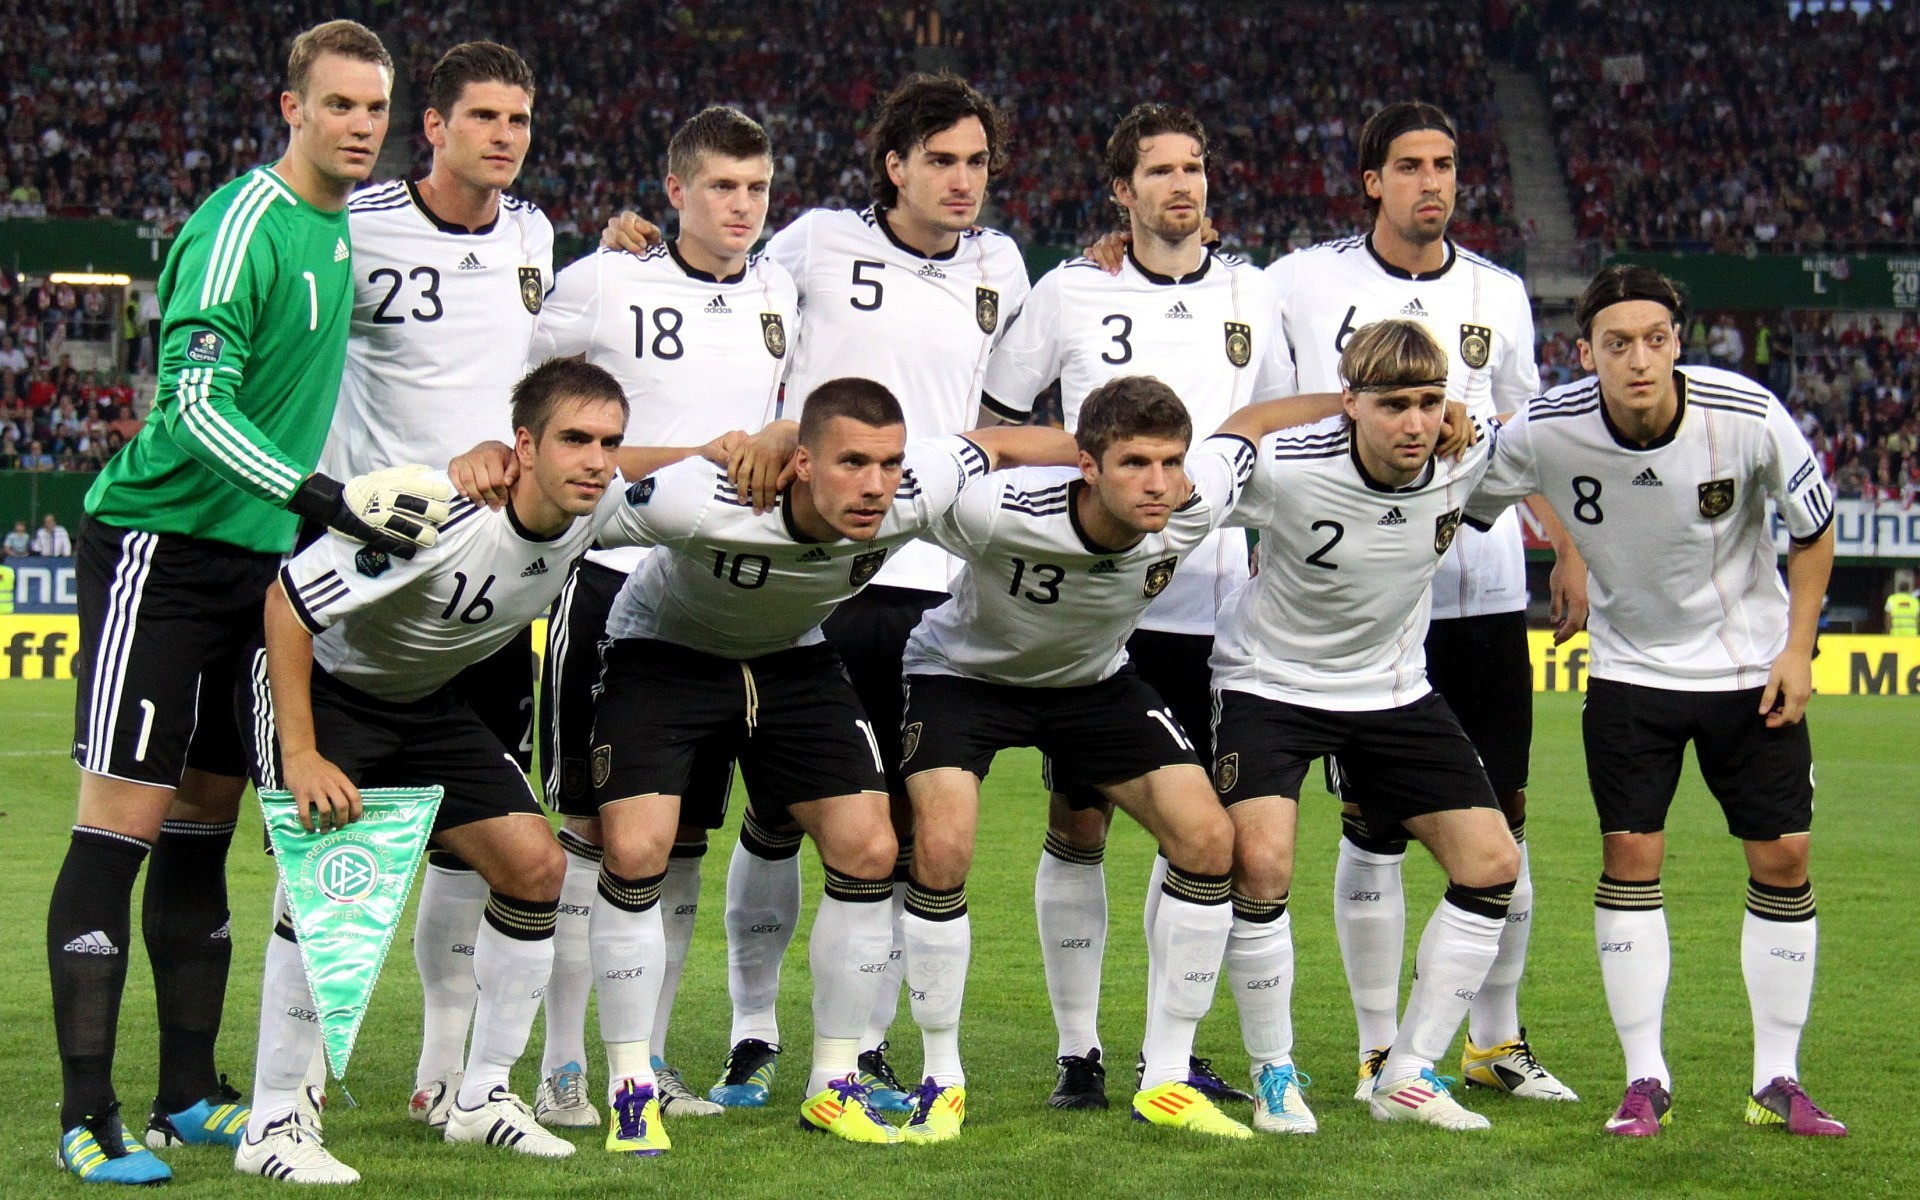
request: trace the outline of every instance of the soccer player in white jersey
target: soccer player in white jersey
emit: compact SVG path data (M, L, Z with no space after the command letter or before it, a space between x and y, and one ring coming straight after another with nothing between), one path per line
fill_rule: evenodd
M912 438L959 434L979 423L978 396L988 355L1030 289L1022 256L1010 237L976 225L990 176L1005 163L1005 125L990 101L957 77L915 75L886 97L866 134L873 205L861 211L810 210L769 240L765 254L791 271L798 287L801 319L786 387L786 416L804 416L804 399L827 379L851 375L878 381L900 399ZM775 1006L781 960L800 914L798 831L771 826L752 804L729 868L726 918L734 1015L727 1071L709 1095L728 1105L764 1104L779 1042ZM903 850L910 845L908 799L897 771L900 658L908 635L924 611L945 600L953 562L933 545L914 542L891 555L873 585L834 612L824 630L844 662L880 740L894 817ZM883 1044L898 1004L899 974L891 971L862 1039L862 1074L883 1111L906 1111L907 1099L885 1060ZM903 856L892 898L896 963L905 891Z
M797 480L769 511L755 512L725 475L689 463L637 483L623 518L638 541L660 547L625 582L609 617L590 761L604 848L591 943L601 1006L634 1012L633 1031L650 1030L665 954L659 895L696 749L721 736L737 756L755 806L774 829L795 823L816 841L826 872L825 895L814 922L811 946L814 1034L812 1072L802 1113L803 1125L860 1143L891 1143L900 1135L877 1115L857 1078L860 1036L887 976L895 838L888 822L881 742L819 625L836 606L870 583L899 548L926 530L997 457L1016 465L1071 462L1071 440L1052 429L1001 429L908 444L901 408L888 390L870 380L825 382L806 399L793 466ZM614 1109L657 1112L648 1043L616 1040L603 1021ZM650 1116L639 1134L617 1127L609 1132L608 1149L643 1154L667 1149L666 1129Z
M1226 961L1257 1079L1281 1093L1278 1117L1299 1134L1317 1130L1292 1059L1293 950L1288 905L1300 784L1314 758L1335 755L1354 778L1367 827L1419 838L1447 873L1447 890L1420 942L1414 986L1370 1101L1376 1120L1414 1120L1450 1129L1486 1129L1487 1120L1460 1107L1435 1071L1496 955L1520 858L1477 755L1445 701L1425 680L1423 644L1432 575L1455 537L1464 502L1487 466L1484 441L1452 462L1433 456L1450 363L1445 353L1419 323L1397 318L1361 328L1341 356L1345 427L1267 437L1232 520L1260 530L1261 570L1223 611L1213 659L1216 700L1214 782L1235 824L1234 924Z
M441 469L485 432L508 440L508 393L525 369L534 322L553 279L551 224L537 207L507 194L529 150L535 79L519 54L493 42L470 42L453 47L434 65L428 81L423 126L434 155L427 176L365 188L347 206L353 241L354 298L346 362L321 469L355 475L409 462ZM413 947L424 999L423 1034L409 1116L439 1127L455 1090L476 998L471 950L488 894L486 882L448 850L435 849L423 874ZM531 766L534 660L529 632L524 631L458 681L474 708L525 769ZM324 1082L324 1063L317 1060L310 1084Z
M1447 114L1427 103L1390 103L1366 122L1358 139L1362 183L1374 218L1370 232L1292 253L1268 268L1279 296L1279 321L1303 392L1337 390L1339 357L1358 328L1383 319L1403 317L1423 324L1449 355L1448 396L1465 402L1481 422L1515 409L1539 392L1530 303L1522 280L1445 237L1456 199L1456 135ZM1531 732L1532 678L1526 639L1525 558L1517 514L1508 514L1487 534L1461 530L1434 577L1432 622L1426 643L1429 680L1447 699L1481 755L1521 852L1521 867L1496 966L1474 1002L1461 1069L1468 1083L1544 1100L1575 1100L1577 1096L1536 1062L1518 1018L1517 997L1531 926L1532 889L1523 830ZM1400 873L1407 842L1397 831L1370 832L1358 818L1364 800L1330 762L1329 779L1346 802L1334 891L1335 920L1358 1026L1359 1084L1355 1099L1367 1099L1396 1024L1406 917ZM1584 612L1584 568L1547 504L1529 504L1555 546L1554 605L1563 639L1578 628Z
M560 589L564 563L585 549L626 502L613 483L627 406L618 384L599 368L563 360L538 368L512 390L512 411L520 473L504 508L497 513L467 501L456 503L436 544L405 561L331 536L318 540L286 564L266 603L266 647L253 658L252 757L257 785L292 791L307 827L339 827L358 817L358 783L439 784L447 791L433 829L434 842L474 864L490 890L472 953L481 996L466 1071L447 1112L444 1140L497 1145L540 1157L567 1157L574 1147L540 1127L506 1082L524 1047L548 977L563 857L517 761L466 700L456 681L462 670L494 653L547 608ZM290 916L281 907L267 951L253 1113L235 1157L236 1170L292 1183L352 1183L359 1175L333 1157L299 1109L302 1079L320 1036ZM624 451L635 474L671 464L691 452Z
M1027 420L1038 392L1059 380L1067 429L1075 430L1083 400L1097 385L1123 374L1147 374L1173 386L1200 429L1214 429L1264 389L1292 390L1284 342L1274 335L1274 299L1269 280L1256 266L1203 245L1208 151L1205 129L1191 112L1169 105L1146 102L1124 116L1108 140L1104 162L1112 197L1129 222L1128 244L1117 274L1109 275L1093 258L1072 259L1044 276L989 361L982 404L1004 420ZM1106 1108L1097 1014L1107 923L1103 854L1112 808L1099 791L1069 777L1048 761L1053 798L1034 892L1042 951L1058 1036L1055 1108ZM1249 575L1248 540L1237 530L1214 535L1190 555L1129 640L1129 658L1195 739L1202 761L1210 761L1211 714L1207 663L1219 604ZM1249 1100L1196 1059L1190 1073L1210 1100ZM1165 863L1157 860L1151 898Z
M699 440L735 428L758 430L773 417L798 320L795 285L786 269L766 255L749 255L764 225L773 170L770 140L759 124L733 108L709 107L685 122L670 140L665 191L680 220L676 237L637 254L604 248L563 270L534 330L532 358L581 355L619 378L632 406L627 435L634 444L663 445ZM587 1097L584 1028L591 977L588 931L599 876L600 833L587 766L605 620L620 585L648 552L634 548L591 551L575 569L550 624L542 680L543 771L547 804L564 815L568 871L556 937L556 967L547 999L547 1035L536 1112L547 1124L592 1126L599 1118ZM692 1092L665 1063L667 1026L694 925L708 830L721 827L732 782L732 759L723 749L700 757L662 889L668 959L654 1026L610 1040L649 1040L663 1109L676 1115L717 1115L722 1107ZM602 1000L601 1025L631 1023Z
M1833 500L1806 440L1776 396L1733 371L1678 365L1682 307L1673 285L1650 268L1626 265L1600 271L1577 303L1582 366L1596 374L1533 401L1501 431L1485 484L1468 507L1467 519L1486 522L1519 497L1541 492L1562 512L1592 571L1591 662L1583 722L1588 774L1603 837L1603 867L1595 898L1595 933L1606 998L1624 1051L1628 1087L1606 1130L1621 1136L1653 1136L1669 1121L1671 1079L1661 1049L1662 1013L1669 975L1669 943L1660 883L1666 820L1689 741L1750 867L1741 955L1754 1029L1752 1088L1744 1119L1799 1135L1842 1136L1847 1128L1814 1105L1798 1081L1798 1042L1808 1016L1816 959L1815 903L1808 874L1814 779L1805 715L1820 608L1834 557ZM1783 588L1770 529L1769 506L1791 535Z
M954 596L924 617L907 644L903 764L916 809L916 840L907 901L906 958L911 1007L925 1044L924 1077L904 1139L935 1143L959 1136L965 1113L965 1074L959 1056L959 1018L972 940L964 884L972 861L981 781L998 749L1038 744L1054 768L1108 794L1153 834L1170 861L1147 919L1150 945L1147 1027L1141 1085L1131 1108L1140 1120L1220 1136L1251 1136L1207 1097L1190 1067L1193 1032L1211 1000L1227 936L1231 833L1180 715L1131 660L1131 636L1141 619L1206 547L1253 466L1254 440L1272 430L1325 415L1327 407L1289 400L1236 413L1217 435L1189 454L1193 421L1177 395L1157 378L1123 375L1075 399L1079 468L1016 470L973 489L934 527L933 536L966 563L954 582Z

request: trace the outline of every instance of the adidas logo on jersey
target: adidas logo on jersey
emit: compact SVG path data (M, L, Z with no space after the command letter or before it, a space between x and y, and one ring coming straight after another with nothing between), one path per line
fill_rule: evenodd
M73 953L106 956L116 956L120 954L120 950L107 936L103 931L95 931L81 935L65 944L64 950Z
M343 238L337 238L333 261L338 262L346 261L350 257L350 253L348 247Z
M1416 296L1408 302L1399 312L1399 316L1416 317L1423 317L1429 315Z
M935 280L946 280L946 274L935 264L931 262L925 262L917 272L920 277Z
M726 315L731 314L732 310L727 304L723 296L715 295L713 299L706 305L703 311L710 315Z
M1090 569L1090 574L1096 575L1113 574L1118 573L1118 568L1111 559L1103 559L1096 562Z
M1378 526L1387 527L1402 526L1407 523L1405 517L1397 506L1392 508L1377 522Z
M520 573L520 578L528 578L546 574L548 569L542 557L537 559Z
M1165 317L1169 319L1193 319L1191 313L1182 300L1166 310Z
M1633 486L1664 487L1663 483L1651 467L1643 471L1631 481Z
M473 252L469 252L458 264L458 269L463 271L484 270L484 266Z
M814 547L800 557L799 562L804 563L819 563L831 561L831 555L819 547Z

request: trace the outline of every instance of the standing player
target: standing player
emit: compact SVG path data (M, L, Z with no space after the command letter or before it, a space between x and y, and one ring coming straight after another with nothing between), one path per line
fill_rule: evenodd
M635 254L605 248L563 271L535 332L533 357L583 355L618 378L631 404L627 438L636 444L661 445L707 437L735 428L758 429L773 416L798 319L795 285L786 269L766 255L748 255L764 227L773 170L770 141L760 125L733 108L709 107L686 122L670 140L665 191L681 218L676 239ZM605 620L621 584L648 552L635 548L591 551L573 571L551 622L542 680L543 762L546 801L567 819L561 838L568 864L547 1004L547 1037L536 1111L546 1124L592 1126L599 1118L586 1095L584 1030L591 969L588 935L600 871L601 835L588 764ZM700 757L662 886L668 962L652 1027L634 1027L632 1014L603 992L599 1017L609 1041L649 1043L663 1109L676 1115L718 1115L722 1107L693 1093L664 1061L669 1016L694 927L708 830L723 824L732 782L732 757L722 748Z
M472 42L453 47L435 64L428 81L423 125L434 155L427 177L378 185L354 195L347 209L355 252L353 313L339 401L320 467L341 477L411 462L442 468L489 429L506 439L511 385L524 372L534 321L553 278L551 225L538 208L507 194L530 147L533 72L516 52L492 42ZM423 1037L408 1116L441 1127L455 1091L475 1001L472 949L489 893L486 883L447 849L435 848L422 878L413 947L424 998ZM529 632L523 630L494 655L463 674L456 685L523 768L530 767L534 660Z
M1418 1121L1450 1129L1486 1129L1487 1120L1460 1107L1435 1069L1495 958L1520 860L1473 745L1425 675L1422 642L1430 606L1429 583L1454 539L1464 502L1487 466L1484 443L1451 462L1433 456L1451 362L1418 322L1392 320L1361 327L1342 354L1344 428L1267 438L1232 520L1260 530L1261 573L1234 596L1222 618L1213 658L1216 693L1214 782L1234 821L1236 917L1226 963L1267 1110L1287 1133L1316 1132L1291 1055L1294 958L1288 909L1300 784L1314 758L1338 755L1364 802L1362 818L1370 829L1415 837L1427 846L1448 876L1446 894L1422 936L1410 1000L1370 1099L1374 1119Z
M266 601L265 648L254 660L252 705L256 781L291 791L309 828L339 827L358 816L358 786L444 786L432 839L474 865L490 887L483 920L474 936L473 972L480 983L473 1042L461 1083L447 1105L444 1140L501 1146L539 1157L567 1157L574 1146L542 1128L508 1085L508 1074L523 1050L549 975L563 856L517 761L468 703L457 677L516 637L559 594L560 564L582 552L625 504L616 482L616 454L637 474L672 464L691 451L620 450L627 404L613 378L589 365L561 360L534 370L511 391L519 475L501 512L464 502L454 507L435 546L404 563L332 536L322 538L286 564ZM359 1175L333 1157L298 1111L304 1069L318 1048L320 1028L311 1015L311 993L289 913L282 907L266 953L253 1116L234 1158L237 1171L295 1183L353 1183Z
M990 175L1006 163L1006 131L1000 115L983 95L956 77L915 75L886 98L867 133L873 206L860 211L808 211L769 241L766 255L791 271L799 290L801 322L786 390L789 417L804 417L804 399L828 379L852 375L877 381L901 400L913 438L958 434L977 424L981 379L989 351L1024 302L1029 288L1023 259L1010 237L976 226ZM772 824L751 806L727 875L727 925L734 1018L727 1072L710 1094L724 1104L763 1104L778 1050L775 1004L781 959L800 914L798 831ZM885 775L903 855L911 844L907 795L898 773L901 653L921 613L945 600L952 561L931 544L911 543L891 555L873 584L835 611L824 626L880 739ZM884 1041L898 1004L899 974L890 970L861 1041L862 1078L886 1110L905 1111L907 1100L884 1057ZM906 886L903 857L891 896L895 938L889 961L897 963Z
M1424 325L1449 355L1448 392L1483 422L1524 403L1539 391L1530 303L1522 280L1446 239L1456 195L1456 135L1450 119L1432 104L1389 104L1366 122L1358 141L1362 181L1374 218L1371 232L1292 253L1268 268L1279 295L1279 323L1296 366L1299 391L1337 390L1339 357L1359 328L1382 319L1411 319ZM1517 515L1508 515L1486 535L1463 530L1435 575L1426 669L1477 747L1522 855L1499 958L1474 1002L1461 1069L1468 1082L1547 1101L1578 1098L1536 1062L1518 1020L1517 997L1531 925L1532 888L1523 829L1531 728L1532 677L1525 630L1525 560ZM1358 817L1367 800L1328 766L1346 805L1335 882L1334 915L1359 1029L1359 1100L1369 1096L1395 1026L1406 922L1400 871L1407 843L1397 831L1373 833ZM1529 502L1556 547L1554 605L1563 638L1584 618L1584 568L1549 507Z
M826 870L826 894L812 927L814 1047L803 1125L860 1143L891 1143L900 1135L877 1116L857 1078L860 1036L886 978L895 838L886 821L880 740L819 624L837 605L870 583L897 549L930 526L999 455L1013 463L1067 462L1071 444L1051 429L997 430L907 444L902 410L887 389L865 379L823 383L806 399L793 466L797 480L766 513L741 502L728 478L690 463L635 484L621 519L623 532L660 548L626 581L610 615L591 759L605 845L591 943L602 1008L633 1013L633 1030L650 1030L666 951L658 906L663 878L697 748L723 736L738 755L756 807L778 827L794 822L815 839ZM607 1149L650 1155L667 1149L645 1040L621 1042L604 1026L614 1097Z
M46 919L48 956L63 1081L60 1161L84 1181L130 1183L164 1182L171 1171L123 1130L110 1073L126 969L132 883L151 850L142 924L156 979L161 1067L149 1141L234 1144L243 1112L213 1065L231 952L224 870L245 770L233 704L243 648L258 628L261 599L301 517L363 536L372 532L347 509L340 484L313 471L335 405L352 295L346 196L373 168L388 122L392 62L376 36L356 23L333 20L295 38L279 109L290 130L286 154L222 187L190 218L170 252L159 286L165 313L154 415L89 490L78 552L81 637L73 757L81 769L78 816Z
M1113 199L1128 217L1130 240L1117 276L1087 258L1073 259L1044 276L988 364L983 404L1007 420L1027 420L1038 392L1059 379L1067 428L1076 429L1083 400L1101 383L1124 374L1148 374L1174 387L1201 429L1214 429L1264 389L1286 391L1291 378L1282 341L1273 335L1274 303L1270 280L1252 265L1203 245L1208 151L1205 130L1191 113L1166 104L1137 105L1116 127L1107 143L1105 165ZM1107 919L1103 856L1111 808L1097 790L1063 776L1050 760L1053 778L1047 835L1036 879L1035 898L1043 957L1058 1035L1058 1080L1049 1104L1070 1109L1107 1107L1097 1021ZM1219 604L1249 575L1247 541L1238 531L1208 536L1155 600L1128 643L1129 658L1210 761L1209 657ZM1196 1059L1190 1070L1212 1099L1248 1099Z
M1742 840L1750 872L1741 953L1755 1030L1748 1125L1782 1125L1792 1135L1843 1136L1847 1128L1814 1105L1798 1081L1797 1051L1810 1006L1816 955L1815 903L1807 872L1814 784L1810 740L1804 721L1819 614L1833 559L1832 500L1809 446L1776 396L1734 372L1678 364L1683 307L1672 284L1650 268L1628 266L1600 271L1578 302L1581 362L1595 377L1561 387L1534 401L1501 432L1486 483L1468 507L1468 519L1488 522L1515 499L1540 492L1573 519L1568 529L1592 565L1592 663L1583 720L1588 773L1603 837L1603 870L1595 896L1596 940L1607 1000L1625 1056L1628 1088L1606 1131L1625 1136L1655 1136L1669 1119L1671 1081L1661 1049L1662 1014L1669 973L1669 943L1660 884L1665 824L1689 740L1732 834ZM1783 589L1766 511L1770 500L1791 536Z
M1131 1107L1140 1120L1221 1136L1247 1137L1251 1132L1216 1109L1190 1068L1193 1031L1211 1001L1232 916L1227 904L1232 835L1177 711L1131 662L1130 634L1230 512L1239 487L1253 470L1253 441L1308 405L1289 401L1236 414L1216 437L1189 455L1192 421L1178 397L1160 380L1134 376L1110 379L1075 403L1080 468L1015 471L968 491L933 531L966 564L954 580L954 597L924 618L907 645L903 764L915 802L917 838L907 904L907 967L913 1012L925 1042L925 1077L905 1140L930 1143L959 1137L966 1106L957 1030L972 940L964 884L973 856L980 783L998 749L1037 743L1054 769L1096 785L1150 830L1170 860L1147 920L1150 946L1147 1029L1140 1087Z

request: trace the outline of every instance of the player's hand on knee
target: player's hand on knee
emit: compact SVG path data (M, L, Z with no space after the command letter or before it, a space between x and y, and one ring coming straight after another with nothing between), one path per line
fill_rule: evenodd
M745 440L735 449L728 467L729 478L741 498L751 504L756 513L763 513L771 509L777 501L779 493L794 480L792 461L798 446L798 425L791 421L777 421Z
M601 243L603 247L639 254L663 240L661 230L634 212L624 210L610 220L603 233Z
M1768 728L1777 728L1798 723L1803 719L1812 688L1810 656L1790 650L1781 654L1773 663L1759 707Z
M511 487L518 477L518 465L511 449L502 442L488 440L452 460L448 468L448 475L461 495L474 502L486 504L489 508L497 510L506 502Z
M358 789L337 767L314 750L305 750L285 755L284 772L288 788L295 800L302 826L310 832L336 830L359 819L362 813L362 802Z

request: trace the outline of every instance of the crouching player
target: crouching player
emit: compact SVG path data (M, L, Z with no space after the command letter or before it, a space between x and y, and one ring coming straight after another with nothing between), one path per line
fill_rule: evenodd
M473 957L480 998L466 1072L445 1127L445 1141L493 1144L541 1157L567 1157L574 1147L541 1127L506 1082L526 1043L552 964L552 936L564 860L525 775L450 681L522 632L556 597L575 558L626 504L614 485L619 454L636 477L696 452L619 450L628 408L618 382L598 367L558 359L531 372L512 393L519 477L498 513L464 500L454 503L434 546L405 561L334 537L322 538L285 565L265 604L266 644L253 663L255 783L292 791L308 828L346 825L359 814L358 786L442 785L445 790L432 841L475 867L491 889ZM359 1174L333 1157L298 1106L304 1074L319 1041L304 966L282 898L266 955L253 1112L235 1158L236 1170L294 1183L352 1183Z
M980 785L997 750L1022 744L1041 747L1057 777L1096 787L1152 833L1171 864L1149 920L1150 957L1144 1071L1133 1105L1135 1120L1241 1139L1252 1132L1220 1111L1189 1076L1193 1032L1210 1006L1228 932L1232 827L1213 794L1189 736L1165 701L1130 665L1126 645L1151 603L1170 584L1183 559L1223 523L1254 466L1254 442L1269 431L1331 415L1333 403L1304 397L1245 408L1190 454L1191 417L1171 388L1150 376L1124 376L1099 385L1081 404L1077 429L1079 467L1021 470L969 489L932 531L937 541L965 561L949 601L930 612L910 637L904 661L906 704L901 753L917 829L906 901L906 960L912 1011L925 1039L925 1077L904 1136L908 1142L938 1142L960 1136L965 1096L958 1028L971 945L965 882L973 857Z

